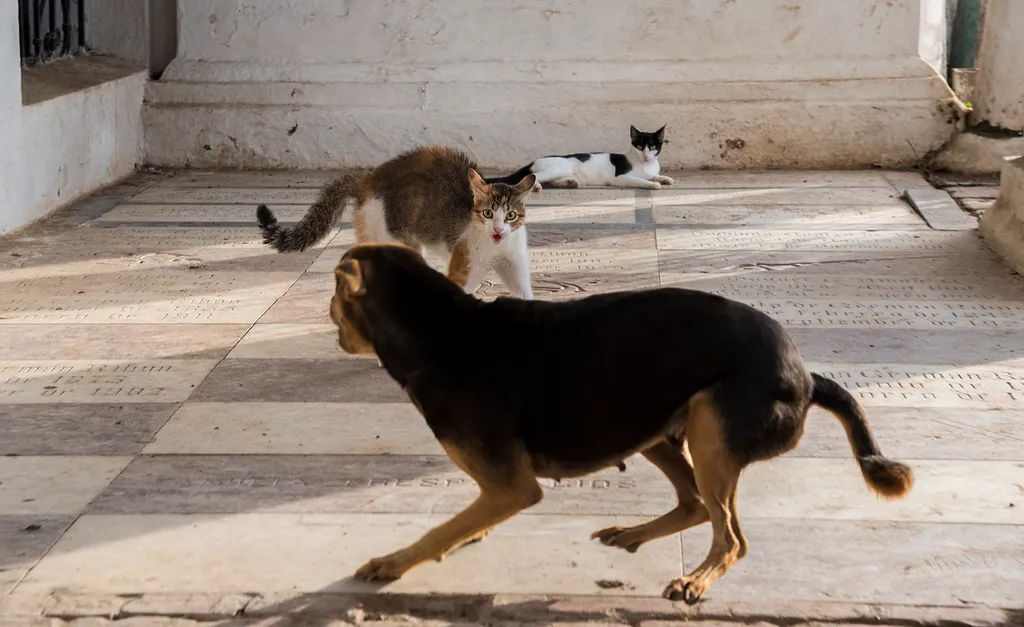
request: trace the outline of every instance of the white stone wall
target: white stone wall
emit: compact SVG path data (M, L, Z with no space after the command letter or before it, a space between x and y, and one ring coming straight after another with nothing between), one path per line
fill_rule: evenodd
M141 69L137 74L28 106L22 106L21 74L18 33L18 8L16 2L0 2L0 234L22 226L75 199L132 173L142 154L141 106L146 74Z
M712 0L561 0L477 0L179 0L179 53L160 81L149 85L146 112L147 160L153 164L240 167L320 167L372 165L401 150L423 143L447 143L470 150L484 165L512 167L543 153L618 148L628 142L628 125L652 129L667 123L671 142L663 158L667 167L842 167L908 164L947 141L953 132L952 94L940 75L945 65L947 0L759 0L755 2Z

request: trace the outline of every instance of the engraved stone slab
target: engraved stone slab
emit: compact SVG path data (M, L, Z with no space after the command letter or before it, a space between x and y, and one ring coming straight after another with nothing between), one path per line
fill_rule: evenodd
M947 329L941 327L930 329L886 328L866 327L837 329L828 327L790 327L786 330L798 347L804 359L817 362L840 361L846 363L912 362L916 364L971 365L1016 358L1024 354L1024 334L1012 329Z
M5 284L0 289L0 324L21 323L123 323L130 322L153 323L226 323L255 322L295 281L294 273L269 272L261 274L171 270L122 272L99 275L70 275L39 277Z
M299 455L348 454L362 455L403 453L441 455L445 454L422 417L410 403L317 403L307 402L285 403L214 403L190 402L181 407L144 451L148 454L254 454Z
M632 289L649 289L659 287L659 278L655 272L630 272L620 271L605 274L598 272L566 273L533 273L531 282L535 298L539 300L560 300L580 298L595 294L606 293ZM509 295L508 289L498 281L496 276L492 275L483 281L476 293L477 297L487 300Z
M573 205L529 206L527 210L527 218L528 224L564 223L569 224L633 224L635 220L635 209L633 205Z
M653 249L591 249L561 247L563 248L534 248L530 250L530 260L531 272L539 274L572 273L611 273L624 272L629 273L658 272L658 252Z
M224 589L225 581L236 591L294 592L377 592L379 587L358 583L349 577L366 560L410 544L442 520L437 517L398 515L303 515L258 513L233 516L85 516L76 522L18 589L26 595L58 588L68 592L102 591L106 593L205 592ZM512 518L494 529L483 544L456 551L440 563L431 562L409 572L399 581L386 585L386 593L505 593L615 595L657 595L680 570L678 541L672 550L653 551L642 559L620 550L610 550L589 539L590 532L617 523L619 519L533 516ZM606 591L594 583L603 580L621 580L625 587Z
M908 207L895 205L811 206L798 205L788 206L704 206L690 205L686 206L655 206L653 212L655 223L661 225L747 226L761 228L788 229L862 229L891 227L895 229L929 229L928 225Z
M829 188L844 187L885 187L889 185L885 175L890 173L867 171L688 171L668 173L674 180L674 184L666 189L687 188L709 189L722 188L804 188L825 187Z
M0 422L0 455L134 455L140 452L172 414L177 406L172 404L42 404L5 405Z
M73 516L24 515L20 516L0 515L0 594L6 595L60 536L74 520Z
M871 521L841 522L818 520L754 520L744 516L742 503L740 509L744 532L751 546L750 556L733 567L713 588L716 600L753 603L778 601L779 582L785 580L788 600L829 603L842 602L890 604L956 606L979 604L994 607L1020 607L1024 601L1024 544L1020 543L1021 526L983 525L892 523ZM684 567L688 571L699 565L710 548L710 530L706 524L683 534Z
M296 187L313 188L320 188L338 175L338 172L318 170L300 170L298 171L194 171L177 173L158 185L158 187L181 188L292 188Z
M112 324L94 325L58 324L2 324L0 328L0 359L160 359L164 358L215 359L223 358L249 328L246 324L190 325L187 334L169 325L155 324Z
M228 358L268 358L283 359L294 358L317 359L334 359L357 358L344 352L338 345L338 328L333 324L257 324L242 338L228 356Z
M665 228L658 228L657 235L659 248L669 250L701 250L728 249L774 251L831 251L847 253L856 252L882 252L894 254L943 254L980 253L988 250L975 234L969 232L908 231L803 231L715 229L689 230Z
M299 359L232 359L221 362L208 376L192 398L197 401L344 402L405 402L409 399L404 392L377 363L376 359L369 357L358 359L334 359L321 360Z
M633 189L610 188L597 188L563 189L547 188L538 193L532 193L525 197L529 216L530 207L537 205L554 205L567 206L590 205L602 205L635 206L636 193Z
M346 455L162 455L137 458L91 505L90 514L236 513L256 509L281 513L454 513L471 503L480 492L476 484L445 457L405 455L366 456ZM868 491L852 458L838 459L785 457L749 467L740 484L739 495L745 517L899 520L925 522L972 522L996 524L1024 524L1024 510L1007 504L1024 501L1017 485L1024 462L912 460L916 478L915 487L904 501L884 502ZM658 516L676 506L675 493L667 479L645 459L629 458L626 473L613 467L581 478L541 481L547 498L523 514Z
M654 206L673 205L785 205L811 205L815 206L832 205L868 205L878 207L894 207L907 206L900 199L900 195L890 186L848 188L832 187L781 188L775 187L732 189L711 188L707 189L665 189L650 191Z
M539 224L529 226L528 241L531 250L547 248L559 249L612 250L626 249L631 250L652 250L656 248L655 232L646 228L576 228L554 224Z
M4 478L0 486L0 515L76 515L82 512L89 504L131 461L131 457L69 457L53 456L35 457L26 456L22 457L0 457L0 477Z
M800 299L781 299L753 298L740 300L766 313L785 326L833 328L852 328L875 327L917 329L961 329L1016 330L1024 328L1024 305L1009 303L981 303L968 301L898 302L883 300L839 301Z
M959 460L965 464L972 460L995 460L1024 462L1024 426L1016 410L992 411L949 407L939 408L893 407L871 406L866 411L871 429L885 454L896 459L911 460L930 459ZM828 457L842 459L851 459L851 450L840 422L822 408L812 407L805 426L805 432L798 446L789 456L796 457Z
M333 266L337 263L336 259L329 271L303 274L259 319L260 324L275 323L302 324L332 324L329 314L330 301L333 296L335 287L333 275Z
M940 253L906 256L895 256L882 252L786 251L739 251L722 249L699 251L659 251L659 265L662 273L731 273L737 271L761 270L783 272L788 275L829 273L841 280L847 276L874 275L929 277L973 277L999 279L1016 279L1015 275L991 253L984 251L974 253L950 255Z
M216 363L216 360L144 360L134 361L94 360L38 361L0 361L0 404L13 403L164 403L185 401Z
M233 222L250 226L256 226L255 207L243 205L203 204L123 204L97 218L92 222L113 222L146 223L150 222L173 223L229 223ZM272 209L281 223L296 222L302 218L309 209L309 205L271 205Z
M191 188L177 188L164 186L150 188L131 198L129 202L133 204L151 203L160 204L223 204L250 205L253 212L258 204L302 205L307 206L315 202L319 194L319 189L311 188L295 188L291 189L271 188L230 188L222 187L215 189Z
M662 285L710 292L733 298L750 299L754 298L839 299L859 300L966 301L974 300L1024 303L1024 280L965 277L933 278L874 276L848 276L841 279L826 274L793 276L782 272L751 271L723 277L710 277L706 274L662 273Z
M959 366L888 364L828 364L808 363L809 369L837 381L849 390L862 404L905 407L959 407L985 409L1024 410L1024 364L1019 359L977 366Z

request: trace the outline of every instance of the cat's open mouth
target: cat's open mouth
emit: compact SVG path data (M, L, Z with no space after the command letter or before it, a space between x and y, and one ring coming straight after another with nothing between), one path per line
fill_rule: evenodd
M503 235L499 234L492 234L491 236L492 242L496 244L500 244L501 243L503 239Z

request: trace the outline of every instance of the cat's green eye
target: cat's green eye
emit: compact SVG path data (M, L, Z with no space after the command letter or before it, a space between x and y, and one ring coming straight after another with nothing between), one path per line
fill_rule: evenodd
M508 213L507 211L505 218L507 222L511 222L515 220L518 216L517 212L513 211L509 211Z
M490 219L493 217L493 211L490 209L486 209L482 212L485 219Z

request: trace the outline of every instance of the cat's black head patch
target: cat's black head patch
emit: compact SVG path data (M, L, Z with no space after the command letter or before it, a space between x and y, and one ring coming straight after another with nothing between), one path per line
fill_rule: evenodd
M642 152L645 148L655 155L660 154L664 143L665 126L653 132L645 132L639 131L636 127L631 125L630 129L631 143L633 147Z

